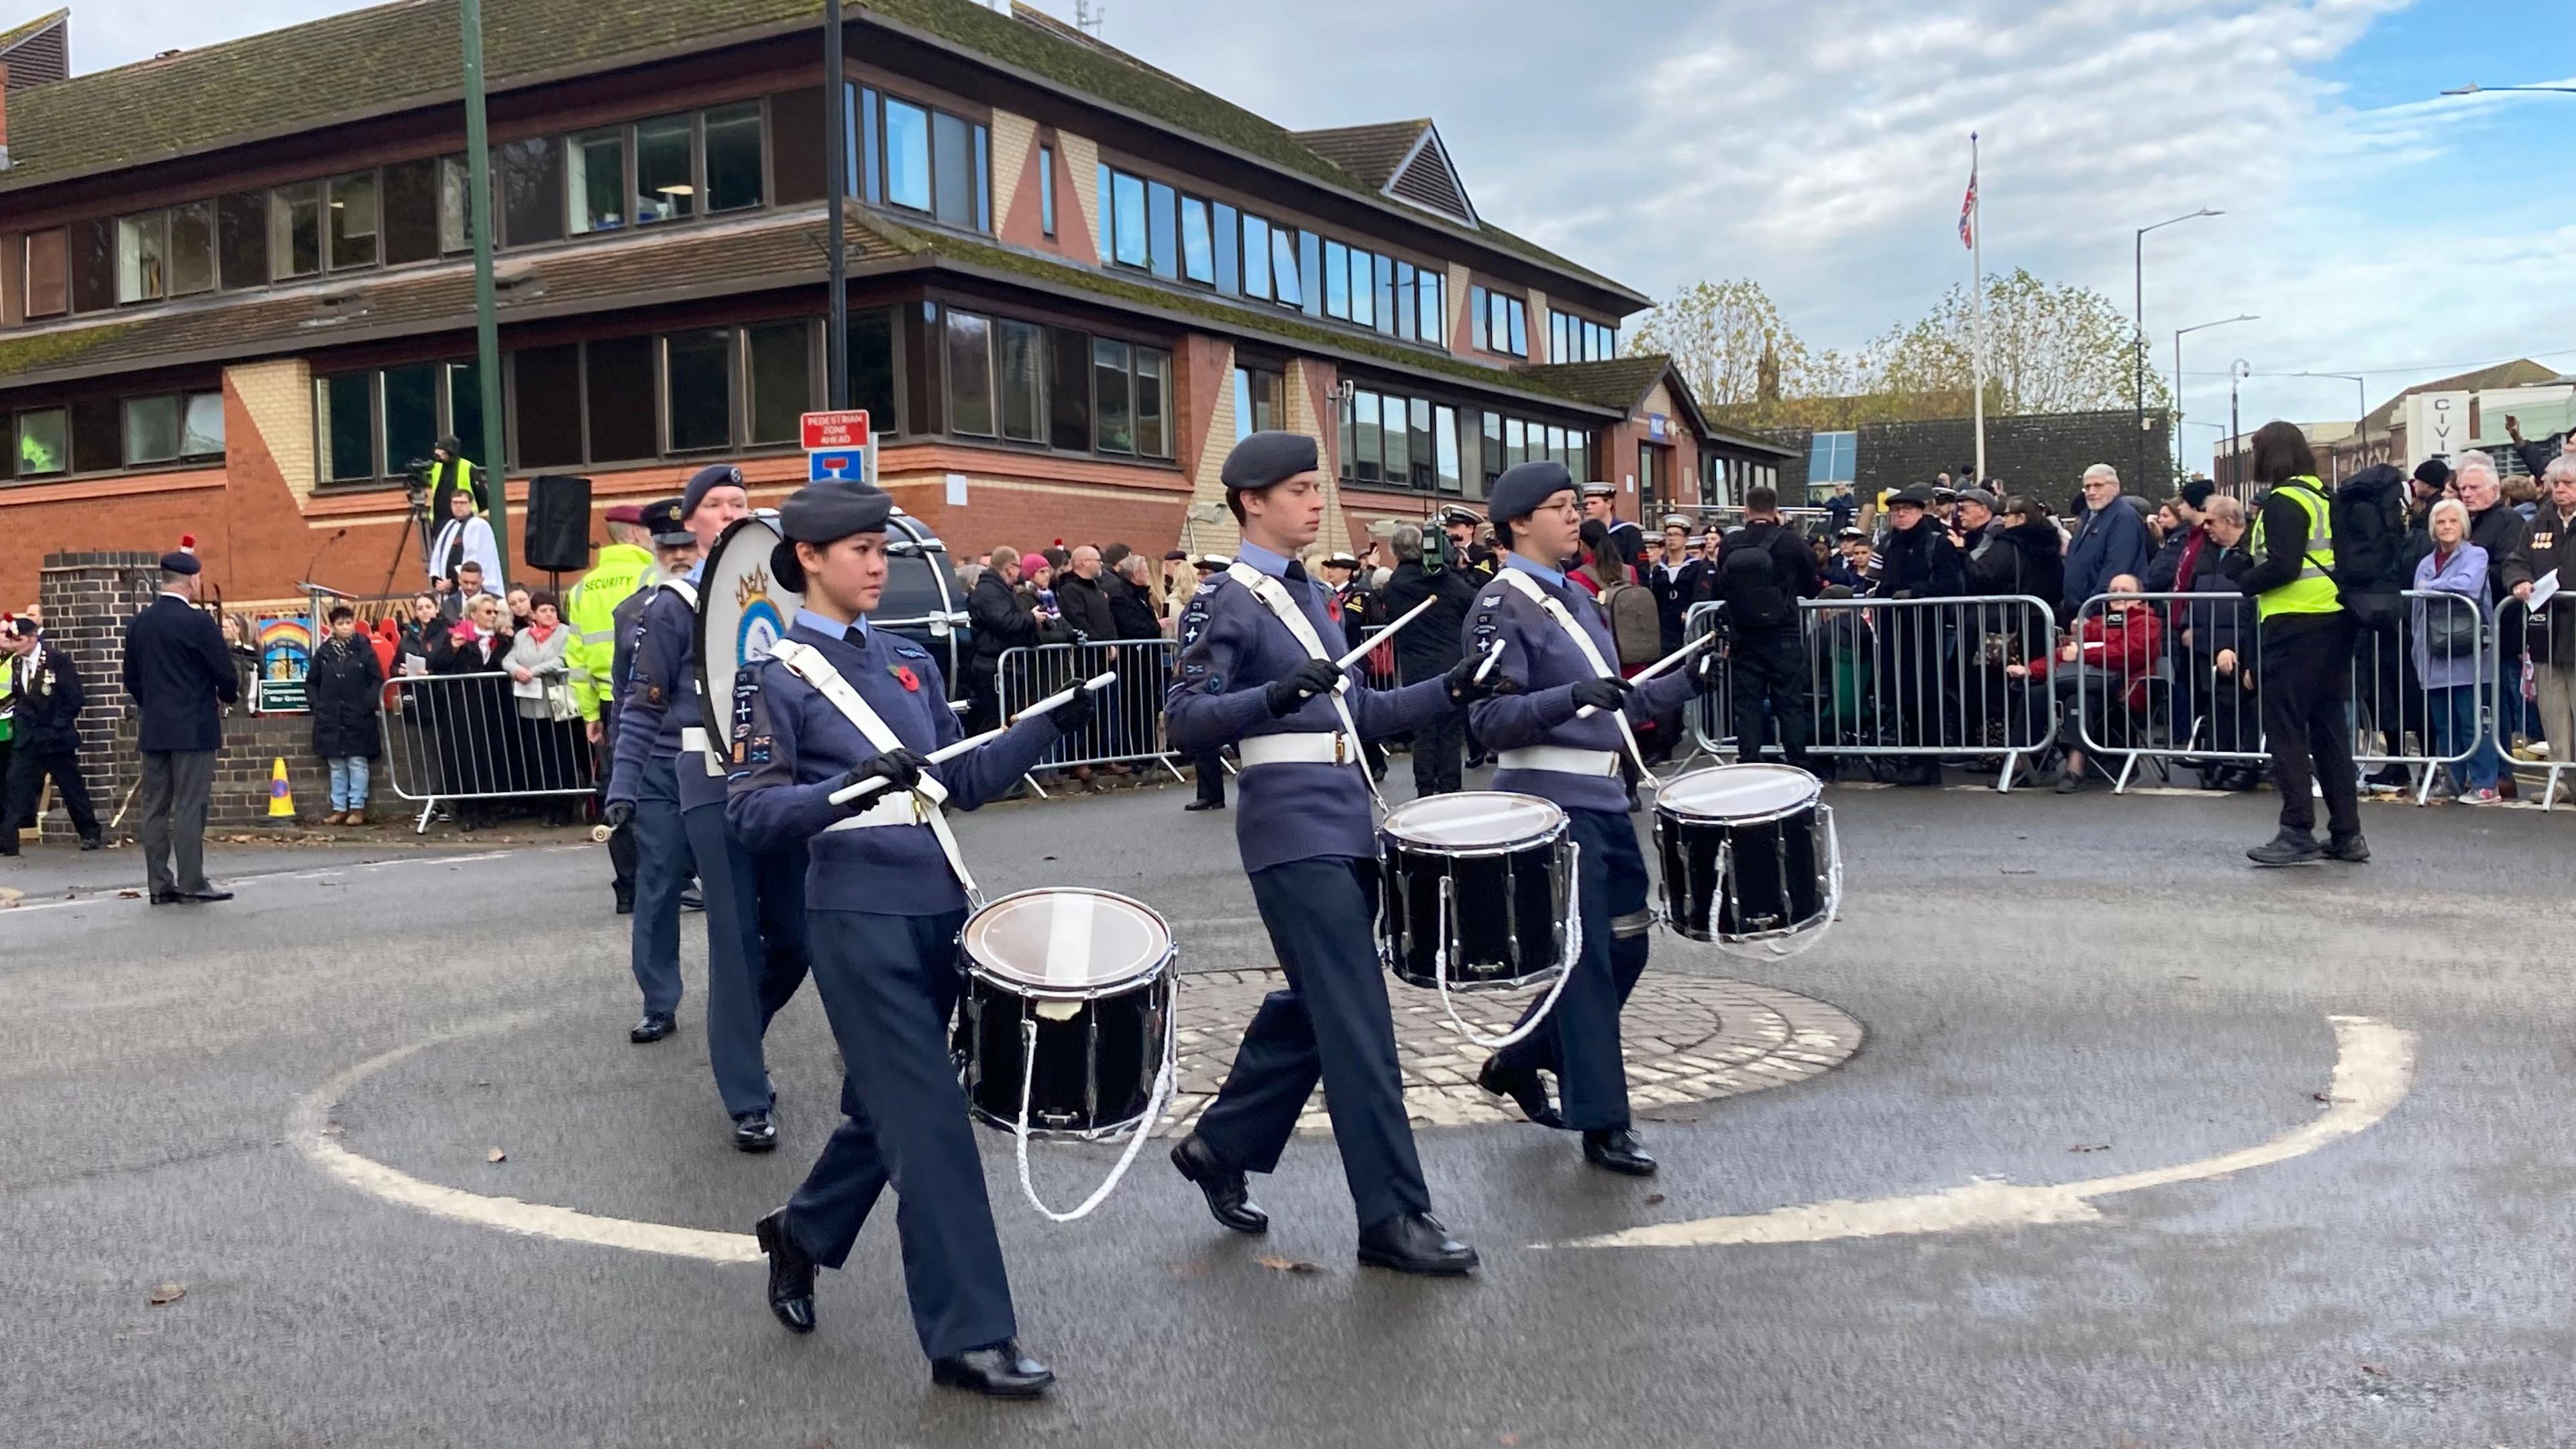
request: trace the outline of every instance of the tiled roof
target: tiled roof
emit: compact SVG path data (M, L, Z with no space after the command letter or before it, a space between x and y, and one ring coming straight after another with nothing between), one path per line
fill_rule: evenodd
M401 0L30 90L9 100L13 167L0 175L0 190L322 125L362 107L379 112L446 101L459 91L453 70L421 61L458 52L457 8L452 0ZM853 0L853 17L876 20L1119 107L1346 192L1375 199L1379 186L1310 148L1281 126L1106 46L964 0ZM486 71L496 91L551 76L606 69L660 52L817 23L820 0L492 0L484 9ZM1644 305L1634 290L1489 224L1473 229L1425 217L1475 244L1498 248Z
M215 298L156 311L146 317L112 314L97 322L0 340L0 387L135 367L236 359L331 346L342 340L435 333L472 325L474 283L471 265L451 262L434 268L380 273L359 284ZM819 213L752 226L692 228L658 238L578 245L531 256L502 258L500 320L620 309L665 296L748 292L824 281L824 225ZM847 233L852 267L897 260L917 244L884 235L855 215Z
M67 6L13 27L0 31L0 52L4 52L39 32L68 18L70 11Z
M1291 133L1294 140L1374 188L1384 189L1432 123L1427 117L1402 121Z

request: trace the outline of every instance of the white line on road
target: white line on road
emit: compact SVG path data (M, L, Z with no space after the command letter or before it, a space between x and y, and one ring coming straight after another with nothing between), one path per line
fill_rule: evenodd
M318 867L306 870L263 873L236 877L224 883L238 894L244 887L272 882L324 879L357 871L461 863L508 858L523 854L596 849L585 844L516 848L504 847L443 856L399 857ZM90 904L135 899L122 893L135 887L122 886L96 889L87 894L35 903L14 903L8 898L22 894L0 890L0 906L18 914ZM191 910L220 911L220 902L182 908Z
M2326 1111L2313 1121L2262 1144L2197 1161L2114 1176L2054 1185L2020 1185L1986 1179L1942 1192L1861 1201L1841 1200L1781 1207L1764 1213L1709 1218L1626 1230L1573 1241L1567 1247L1680 1247L1817 1242L1841 1239L2095 1221L2102 1216L2091 1199L2181 1182L2218 1177L2295 1158L2366 1129L2387 1116L2410 1089L2416 1036L2380 1020L2355 1016L2330 1016L2339 1049Z

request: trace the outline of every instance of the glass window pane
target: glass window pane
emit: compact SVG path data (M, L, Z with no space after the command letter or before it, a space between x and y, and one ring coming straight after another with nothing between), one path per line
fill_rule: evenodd
M1144 457L1167 458L1171 456L1168 401L1170 393L1171 359L1169 354L1156 348L1138 347L1135 351L1135 433L1137 454Z
M1127 344L1096 338L1092 347L1097 426L1097 448L1102 452L1131 453L1135 450L1130 393L1130 349Z
M502 219L499 241L514 247L554 241L564 237L564 202L561 147L554 137L535 137L496 146L494 158Z
M378 477L374 455L375 433L373 410L374 373L355 373L316 379L318 439L322 450L317 469L323 482L367 481Z
M730 328L713 328L674 334L666 340L665 410L673 453L730 447L733 406L731 363L733 334Z
M179 399L174 394L127 400L123 404L123 455L128 464L165 462L175 458L179 451Z
M390 468L398 469L411 460L427 458L438 436L437 403L440 368L438 364L416 364L386 369L384 376L384 456Z
M1414 336L1415 319L1419 315L1415 299L1416 274L1412 263L1399 261L1395 265L1393 329L1400 338Z
M1110 207L1113 223L1113 256L1119 264L1140 268L1150 266L1151 257L1148 235L1145 183L1139 178L1123 173L1113 173L1113 199Z
M1394 265L1389 258L1378 254L1372 258L1374 266L1375 302L1372 324L1383 332L1393 331L1395 314Z
M1176 193L1170 185L1156 180L1147 184L1147 211L1151 270L1158 276L1176 278L1179 270L1179 250L1177 240Z
M1306 290L1303 273L1300 268L1300 234L1293 230L1275 225L1270 229L1272 256L1270 271L1271 293L1282 305L1302 308L1305 304ZM1309 234L1304 240L1310 247L1315 239Z
M1436 409L1433 433L1433 441L1436 454L1437 487L1442 493L1457 494L1463 491L1460 456L1459 421L1456 411L1446 405Z
M637 182L633 213L638 224L684 218L695 214L695 189L692 160L692 119L684 114L641 121L635 128Z
M55 475L66 471L68 466L67 413L60 408L18 413L16 419L16 475L23 478Z
M1247 214L1242 219L1243 259L1242 286L1243 294L1248 297L1266 299L1272 295L1271 280L1271 247L1269 226L1264 218Z
M1210 285L1216 283L1216 267L1208 204L1200 198L1184 197L1181 206L1181 231L1182 273L1188 280Z
M1419 302L1419 330L1417 334L1421 339L1445 348L1449 345L1446 327L1445 306L1445 277L1427 270L1418 276Z
M827 138L824 121L823 91L820 85L773 95L770 99L768 137L776 203L783 205L822 201L827 180L825 153Z
M26 315L31 318L61 315L67 308L67 273L65 232L56 229L29 235L27 245L27 280Z
M1250 371L1238 367L1234 372L1235 426L1235 439L1239 443L1258 430L1253 420L1254 411Z
M100 218L68 227L71 305L74 311L85 312L117 306L116 223L112 218ZM79 441L78 418L73 419L76 449ZM112 417L108 425L112 433L115 426Z
M1327 240L1323 246L1324 282L1324 310L1326 315L1338 318L1350 317L1351 298L1348 277L1349 250L1341 243Z
M622 127L577 134L568 143L566 180L572 233L577 235L622 229L625 224L628 193L624 175L625 133Z
M1469 314L1471 347L1486 351L1488 339L1487 314L1487 291L1481 287L1471 287Z
M1093 446L1091 392L1091 347L1086 333L1054 327L1047 334L1047 393L1050 446L1063 451L1090 452Z
M1353 408L1352 448L1355 478L1361 482L1379 482L1382 477L1381 468L1383 403L1378 394L1358 390L1354 393Z
M1508 418L1505 422L1505 457L1506 467L1515 466L1530 460L1524 422L1516 418Z
M468 250L470 246L468 203L470 187L470 173L466 160L461 156L447 156L439 160L439 228L440 246L443 253L454 254Z
M1357 325L1374 326L1379 315L1377 307L1378 284L1375 272L1376 258L1368 252L1354 251L1350 254L1349 282L1351 294L1350 319Z
M945 328L948 376L949 428L952 433L989 437L994 431L991 361L991 323L986 318L952 308L947 311Z
M1386 396L1381 399L1382 417L1383 480L1391 485L1401 486L1409 480L1410 456L1407 402L1402 397Z
M901 431L897 407L893 317L890 311L879 309L851 313L848 324L850 406L869 411L872 433L896 434Z
M1030 442L1041 442L1040 377L1042 368L1043 332L1034 324L1006 321L999 323L999 352L996 360L1000 433L1008 439Z
M976 124L973 128L972 144L975 176L975 230L989 234L992 230L991 205L989 130L984 126Z
M880 94L872 88L864 88L861 93L860 108L862 133L860 154L864 165L864 195L871 204L883 201L883 195Z
M595 463L654 458L658 450L653 374L653 338L648 335L591 341L587 346L586 400L589 459ZM579 462L578 434L571 441L574 457L564 461Z
M963 230L975 227L975 172L970 124L946 113L932 113L934 213L940 222Z
M748 329L751 387L750 443L793 443L800 439L800 417L814 405L811 357L811 329L806 322L758 325Z
M272 193L270 251L273 279L309 276L320 268L319 189L315 183L281 188Z
M1526 306L1520 299L1512 299L1509 307L1510 351L1515 356L1526 356L1528 351L1526 332Z
M923 108L888 97L884 103L887 200L892 204L927 213L931 206L930 131L929 113Z
M755 101L708 109L704 122L708 202L707 211L713 213L759 206L763 201L763 148L761 106Z
M1320 239L1315 233L1300 233L1297 237L1297 262L1298 290L1303 299L1303 306L1309 315L1321 315L1320 285L1316 280L1320 267ZM1286 300L1286 293L1283 287L1282 300Z
M438 159L423 158L390 164L383 171L384 260L391 266L434 259L439 251Z
M166 213L158 211L121 219L117 223L117 300L122 303L161 299L166 293Z
M1215 284L1219 291L1231 295L1240 294L1240 219L1236 208L1223 203L1214 203L1211 233Z
M329 185L329 220L330 264L334 269L371 266L378 260L379 223L377 181L372 170L336 179Z
M223 396L219 391L188 394L184 402L179 445L180 456L191 458L218 457L224 453L224 423Z
M442 431L456 436L462 445L464 457L480 466L486 454L483 436L483 413L478 366L473 363L448 363L442 365L446 403L446 422ZM392 461L408 462L409 458Z
M1408 417L1410 481L1414 487L1427 488L1432 485L1434 466L1432 430L1433 408L1427 400L1417 398L1409 401Z
M1040 215L1042 235L1052 239L1056 234L1057 224L1055 194L1055 156L1052 147L1040 146L1039 151Z
M580 465L583 461L581 413L581 345L568 344L515 351L508 360L512 371L511 405L514 409L516 463L530 469Z
M1105 263L1111 256L1112 219L1114 186L1112 169L1104 163L1097 167L1094 222L1096 255Z

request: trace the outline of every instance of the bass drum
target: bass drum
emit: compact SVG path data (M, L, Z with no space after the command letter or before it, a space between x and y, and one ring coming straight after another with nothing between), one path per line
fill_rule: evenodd
M1778 764L1735 764L1698 770L1666 781L1655 802L1655 831L1665 923L1684 938L1728 946L1759 945L1765 955L1792 955L1830 924L1841 893L1841 867L1831 808L1821 802L1822 784L1805 770Z
M706 558L700 578L695 645L704 727L713 746L721 752L732 737L734 688L739 669L765 659L802 606L802 595L779 582L771 568L771 555L783 537L770 515L752 514L728 526Z
M1412 986L1456 992L1507 990L1546 980L1570 967L1579 948L1573 852L1568 819L1557 805L1540 797L1507 792L1469 792L1420 798L1394 808L1381 828L1383 886L1379 919L1381 958L1390 974Z
M1025 1100L1027 1137L1089 1140L1116 1135L1145 1122L1156 1108L1156 1087L1172 1051L1175 945L1164 918L1140 902L1102 890L1060 888L1023 891L988 903L968 919L959 939L965 982L952 1045L975 1118L1005 1131L1020 1132Z

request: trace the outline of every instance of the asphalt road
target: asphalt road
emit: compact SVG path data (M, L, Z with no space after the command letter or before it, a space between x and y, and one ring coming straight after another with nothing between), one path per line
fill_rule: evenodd
M1266 1244L1224 1234L1154 1157L1091 1221L1051 1226L1019 1200L1004 1139L984 1146L1027 1343L1063 1375L1043 1405L994 1405L930 1388L907 1325L890 1215L873 1222L847 1272L824 1276L819 1333L793 1340L764 1311L760 1270L505 1233L378 1200L323 1174L289 1140L296 1105L334 1075L399 1047L419 1048L353 1086L330 1114L347 1149L432 1183L643 1221L735 1232L782 1198L830 1128L834 1060L810 993L773 1030L784 1146L766 1160L732 1153L703 1063L695 942L681 1035L651 1049L625 1044L635 999L599 853L587 847L223 852L236 902L159 910L119 896L135 857L44 852L0 877L25 895L0 930L0 1444L34 1446L1559 1445L2547 1445L2576 1443L2570 1080L2570 813L2377 806L2366 816L2377 863L2258 874L2239 853L2269 832L2268 799L2057 797L1838 789L1850 885L1843 921L1815 952L1755 967L1659 935L1652 969L1741 975L1833 1001L1869 1029L1859 1056L1815 1081L1660 1114L1645 1130L1667 1169L1649 1184L1585 1170L1569 1139L1520 1125L1425 1131L1421 1146L1440 1212L1487 1260L1471 1282L1417 1282L1353 1268L1351 1211L1328 1143L1302 1142L1258 1193L1277 1223ZM2338 1052L2330 1015L2370 1016L2414 1035L2412 1087L2383 1121L2285 1162L2098 1199L2098 1219L1748 1246L1568 1249L1575 1237L1794 1205L2100 1177L2215 1158L2316 1122ZM1191 969L1258 965L1266 955L1225 816L1183 816L1170 789L986 810L959 831L988 889L1089 882L1144 896L1174 919ZM1040 1175L1064 1201L1110 1156L1054 1154ZM1264 1251L1318 1265L1312 1274L1262 1267Z

